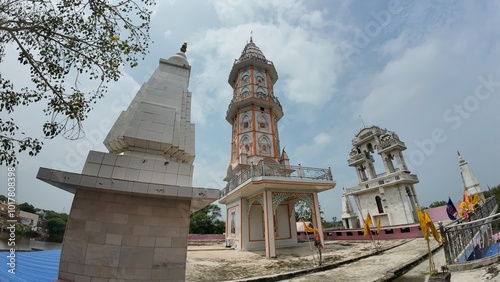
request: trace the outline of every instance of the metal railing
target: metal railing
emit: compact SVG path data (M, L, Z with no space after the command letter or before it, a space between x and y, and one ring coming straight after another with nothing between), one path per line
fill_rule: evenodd
M240 94L236 94L230 102L230 103L226 112L226 114L228 113L234 103L240 101L252 98L256 98L261 100L265 100L270 102L277 103L282 111L282 107L280 103L278 98L272 93L271 95L266 95L268 94L260 92L244 91L246 92Z
M292 165L285 165L262 162L260 165L253 165L236 173L228 182L228 183L224 189L220 190L220 198L225 197L230 192L253 177L271 177L290 178L301 179L320 180L333 181L332 173L330 168L320 168L304 167L299 164L298 166Z
M459 219L445 226L440 223L441 234L444 239L444 250L447 264L450 265L485 258L499 253L499 248L498 235L500 223L500 213L496 213L498 208L495 197L490 197L485 200L484 204L477 208L473 214L469 214L469 220Z

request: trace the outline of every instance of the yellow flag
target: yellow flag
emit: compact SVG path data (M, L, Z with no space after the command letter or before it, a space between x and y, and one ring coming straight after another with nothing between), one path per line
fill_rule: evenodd
M317 233L318 231L319 230L310 227L308 226L307 225L304 220L305 219L301 219L302 222L304 226L305 231L309 233L314 233L312 232Z
M420 224L421 229L423 234L423 236L428 242L429 238L429 235L426 218L423 212L418 208L417 207L417 212Z
M371 234L370 227L372 224L372 220L369 212L368 211L367 216L364 223L365 223L364 226L364 235L362 236L365 236L369 234L371 238Z
M478 204L479 204L481 198L478 193L471 195L469 199L470 201L471 206L473 207L477 205Z
M430 228L430 229L435 240L440 244L441 244L441 241L440 236L432 220L425 210L423 211L425 218L427 227Z

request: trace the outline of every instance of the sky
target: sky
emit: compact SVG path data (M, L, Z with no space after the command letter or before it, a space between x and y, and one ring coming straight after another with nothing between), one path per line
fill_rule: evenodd
M102 141L121 111L125 110L142 83L147 81L157 66L160 58L168 58L177 52L184 41L188 42L187 57L192 67L189 89L192 93L192 120L196 125L196 154L193 186L222 189L229 160L231 127L225 119L225 113L232 97L232 90L227 80L233 63L240 55L251 34L254 42L275 65L279 78L273 89L283 107L285 116L279 122L280 143L287 151L291 163L311 167L330 167L336 184L335 188L318 195L325 220L340 219L342 189L358 185L355 169L346 165L352 139L365 126L375 125L395 132L408 147L404 154L411 172L418 175L420 182L415 187L420 204L426 206L435 201L451 199L458 202L462 194L457 151L464 157L480 181L483 190L499 184L500 130L498 112L500 104L500 17L500 1L296 1L162 0L154 7L149 54L135 69L123 68L123 78L109 86L108 94L97 103L84 125L86 137L72 141L61 137L45 141L42 152L33 158L23 154L18 155L20 163L17 167L17 201L30 203L39 208L69 212L74 195L35 179L39 166L80 173L89 150L106 151ZM25 133L42 137L41 124L48 119L42 112L43 104L18 109L13 115ZM12 75L14 83L21 85L29 83L29 72L17 63L15 49L8 47L5 60L0 66L0 72ZM6 184L7 168L3 165L0 181ZM6 194L6 186L2 186L0 194ZM88 87L83 80L81 88Z

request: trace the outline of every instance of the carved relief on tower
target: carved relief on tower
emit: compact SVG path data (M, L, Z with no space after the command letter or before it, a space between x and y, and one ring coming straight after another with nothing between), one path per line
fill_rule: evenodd
M252 130L252 121L251 114L247 113L243 113L240 117L240 132L246 132Z
M247 135L243 135L240 140L240 154L244 153L245 154L251 154L252 144L252 138Z
M272 151L272 145L271 141L268 136L264 135L261 135L258 140L258 151L260 155L271 155Z
M250 69L246 69L246 70L240 72L240 80L238 92L238 97L242 99L251 96L251 85L250 87L251 81L251 74Z
M254 69L254 90L256 97L264 99L267 99L268 95L268 92L266 80L266 75L265 71L257 70L259 69Z
M255 84L256 86L267 87L266 79L266 75L265 71L260 71L262 70L255 69L254 72L254 78Z
M241 71L240 75L241 81L241 86L244 86L250 84L250 69L245 69L247 70Z
M361 155L361 152L359 148L353 147L349 153L349 155L352 159L352 157L357 157L355 156Z
M270 132L270 127L268 115L263 113L259 113L257 119L257 130L263 132Z

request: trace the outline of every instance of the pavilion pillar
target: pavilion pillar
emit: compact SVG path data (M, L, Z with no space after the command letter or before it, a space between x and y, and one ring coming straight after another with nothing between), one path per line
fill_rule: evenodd
M272 191L265 191L264 196L264 215L265 225L264 223L265 229L265 241L266 257L276 257L275 233L274 228L275 230L274 217L274 210L273 206Z
M321 242L324 242L324 238L323 233L321 216L319 204L319 201L317 193L312 193L313 197L314 212L313 221L314 227L319 230L318 231L320 238Z

